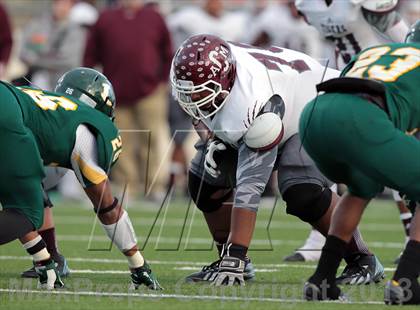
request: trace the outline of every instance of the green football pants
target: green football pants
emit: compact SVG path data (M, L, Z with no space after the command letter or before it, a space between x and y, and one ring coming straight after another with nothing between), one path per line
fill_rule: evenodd
M308 103L301 115L299 128L302 141L306 150L314 160L321 171L334 182L347 184L350 193L359 197L367 199L372 198L387 186L408 195L409 199L420 200L420 141L396 128L384 111L377 106L357 96L339 93L327 93Z
M43 198L41 182L44 175L43 165L35 139L31 131L24 125L22 112L16 98L6 86L0 84L0 145L1 149L0 154L0 201L4 209L13 208L24 214L32 223L36 229L43 225Z

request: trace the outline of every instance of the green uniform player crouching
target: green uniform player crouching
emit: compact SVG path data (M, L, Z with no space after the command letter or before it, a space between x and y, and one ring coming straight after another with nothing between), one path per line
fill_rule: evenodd
M309 300L339 299L343 296L335 281L336 272L342 258L345 247L358 223L368 202L387 186L405 194L411 201L420 201L420 141L411 135L420 129L420 20L412 28L405 43L386 44L369 48L356 55L344 69L340 78L329 80L317 86L318 90L326 92L309 103L301 115L300 124L300 133L303 145L323 173L334 182L347 184L349 190L342 198L336 208L327 239L317 269L304 286L304 297ZM411 223L410 237L394 275L385 288L385 303L390 304L420 304L420 286L417 278L420 273L420 204L417 204L417 211Z
M96 213L107 235L126 257L130 268L133 287L138 288L142 283L151 289L162 289L138 249L136 237L130 219L118 200L112 195L107 173L118 158L122 149L122 142L118 131L113 122L113 116L115 105L115 97L112 86L106 77L93 69L78 68L68 72L61 77L54 92L50 92L32 88L18 88L0 81L1 112L0 117L0 142L2 146L0 154L0 199L3 209L0 213L0 245L19 238L27 252L33 257L35 268L42 288L53 289L64 285L43 240L36 231L43 225L43 193L41 182L44 176L43 166L55 166L72 169L93 204Z

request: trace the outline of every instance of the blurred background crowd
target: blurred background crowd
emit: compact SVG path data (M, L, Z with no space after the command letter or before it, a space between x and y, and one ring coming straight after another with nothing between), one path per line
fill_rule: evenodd
M319 36L318 32L303 21L291 0L159 0L155 1L137 0L0 0L0 79L9 81L19 85L29 85L52 91L59 76L71 68L82 66L98 68L109 78L113 85L117 96L116 123L122 132L123 144L123 153L112 175L113 182L122 187L127 183L129 197L136 199L141 197L160 202L174 183L179 192L184 192L187 166L193 153L193 144L196 137L191 131L191 121L172 99L168 79L172 56L181 43L192 34L205 33L218 35L227 40L246 43L263 47L274 45L301 51L325 63L325 59L329 59L329 66L336 66L334 45ZM420 17L420 4L418 0L400 0L398 10L409 25ZM81 191L73 175L69 173L58 187L62 195L72 199L82 199Z

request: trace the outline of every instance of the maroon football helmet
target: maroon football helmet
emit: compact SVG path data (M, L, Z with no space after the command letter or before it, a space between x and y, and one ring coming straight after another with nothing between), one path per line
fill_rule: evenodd
M216 36L204 34L193 36L184 41L176 53L172 62L171 75L171 81L174 95L176 99L185 112L196 119L204 119L210 117L221 109L234 83L235 77L235 62L228 43Z

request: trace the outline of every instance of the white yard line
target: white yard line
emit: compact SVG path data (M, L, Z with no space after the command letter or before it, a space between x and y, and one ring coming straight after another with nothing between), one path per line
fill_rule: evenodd
M94 217L88 216L58 215L54 219L55 223L59 225L71 225L90 224L94 222ZM402 227L400 223L394 224L372 223L362 223L360 227L362 231L367 231L380 232L378 231L390 232L397 231L403 233ZM307 224L302 222L295 222L274 220L270 222L269 229L307 230L308 230ZM167 218L165 220L161 214L162 218L158 219L157 224L168 227L180 227L184 222L184 218ZM155 218L149 218L134 216L129 216L134 225L139 225L144 226L153 224ZM203 227L204 222L191 217L188 220L186 226L191 227ZM258 220L256 224L256 228L266 228L268 224L268 220Z
M57 239L60 241L75 242L87 242L90 240L93 242L98 242L109 243L110 241L106 235L94 235L91 240L90 235L80 235L57 235ZM175 237L149 237L148 242L149 246L156 246L160 242L166 246L169 244L175 245L179 245L179 238ZM393 242L371 241L367 244L373 248L403 249L405 243L399 242ZM183 236L180 245L180 250L182 250L188 245L206 245L211 246L212 242L211 238L188 238L188 244ZM288 245L297 247L302 245L302 240L287 240L271 239L271 246L279 246ZM270 241L267 239L253 239L251 246L264 246L268 249L270 246ZM138 236L139 243L143 245L144 237ZM92 247L97 248L94 244ZM199 250L203 250L201 246ZM160 249L163 251L166 249Z
M73 291L59 290L51 291L31 290L9 289L0 289L0 292L12 294L32 294L55 295L85 296L102 297L125 297L157 299L170 299L191 300L208 300L231 301L235 301L248 302L252 301L263 302L288 303L303 303L307 301L298 299L266 298L264 297L242 297L234 296L200 295L169 294L145 293L128 293L118 292L110 293L106 292L84 291ZM383 305L383 302L375 301L367 301L365 302L351 302L351 304L362 304ZM345 305L350 303L345 303L338 301L329 301L325 303L341 304Z
M209 262L176 261L153 260L147 261L151 264L162 265L171 265L175 266L174 269L179 270L191 271L203 266L209 264ZM312 269L316 268L316 264L309 264L311 265L303 264L255 264L262 269L257 268L256 272L267 272L280 271L279 268L289 268ZM127 260L123 259L113 259L93 258L71 257L67 257L67 262L99 263L110 264L120 263L127 264ZM29 261L31 258L28 256L0 256L0 260L25 260ZM94 270L86 269L86 273L107 273L107 270ZM109 270L109 273L117 273L128 272L122 270ZM396 268L385 268L385 271L394 271ZM71 270L74 272L79 273L83 273L83 270ZM183 267L176 267L181 266Z

